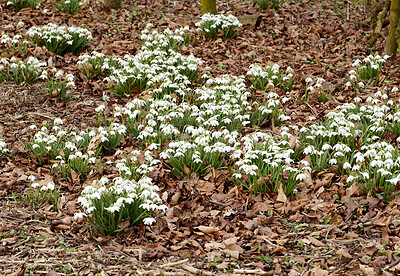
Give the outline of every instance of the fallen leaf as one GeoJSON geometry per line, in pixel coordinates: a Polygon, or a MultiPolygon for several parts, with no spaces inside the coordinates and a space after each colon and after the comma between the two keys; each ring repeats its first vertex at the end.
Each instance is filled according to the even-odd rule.
{"type": "Polygon", "coordinates": [[[287,198],[283,188],[283,184],[281,183],[279,186],[278,191],[278,195],[276,200],[279,202],[281,202],[285,203],[287,200],[287,198]]]}
{"type": "Polygon", "coordinates": [[[218,228],[211,226],[200,226],[196,228],[198,229],[202,232],[206,234],[210,234],[214,233],[218,231],[218,228]]]}
{"type": "Polygon", "coordinates": [[[324,246],[326,245],[322,242],[311,236],[308,236],[307,239],[314,245],[319,247],[324,246]]]}

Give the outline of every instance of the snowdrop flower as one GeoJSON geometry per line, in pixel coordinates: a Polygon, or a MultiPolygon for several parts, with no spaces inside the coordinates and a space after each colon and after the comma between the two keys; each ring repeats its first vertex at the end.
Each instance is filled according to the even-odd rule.
{"type": "Polygon", "coordinates": [[[62,125],[63,123],[62,119],[60,118],[56,118],[54,121],[54,125],[62,125]]]}
{"type": "Polygon", "coordinates": [[[144,224],[150,226],[154,224],[156,220],[153,218],[145,218],[143,221],[144,224]]]}
{"type": "Polygon", "coordinates": [[[41,186],[40,185],[40,184],[36,182],[33,182],[31,185],[31,187],[35,189],[41,186]]]}
{"type": "Polygon", "coordinates": [[[358,176],[349,175],[346,181],[347,183],[351,183],[352,182],[358,178],[358,176]]]}
{"type": "Polygon", "coordinates": [[[78,220],[84,218],[82,217],[86,217],[88,216],[84,213],[80,212],[76,213],[74,215],[74,220],[78,220]]]}

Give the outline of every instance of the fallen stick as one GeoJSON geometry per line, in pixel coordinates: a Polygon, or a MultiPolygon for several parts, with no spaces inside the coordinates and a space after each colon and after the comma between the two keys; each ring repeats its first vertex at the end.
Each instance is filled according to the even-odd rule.
{"type": "Polygon", "coordinates": [[[243,269],[234,269],[233,271],[234,273],[243,274],[256,274],[261,275],[267,273],[263,271],[264,270],[258,269],[249,270],[243,269]]]}
{"type": "Polygon", "coordinates": [[[212,273],[208,271],[204,271],[188,265],[184,264],[180,266],[182,267],[180,268],[182,268],[194,274],[205,275],[209,276],[213,275],[212,273]]]}
{"type": "Polygon", "coordinates": [[[160,268],[175,266],[183,264],[189,261],[189,260],[187,257],[186,259],[174,262],[161,265],[160,264],[160,268]]]}

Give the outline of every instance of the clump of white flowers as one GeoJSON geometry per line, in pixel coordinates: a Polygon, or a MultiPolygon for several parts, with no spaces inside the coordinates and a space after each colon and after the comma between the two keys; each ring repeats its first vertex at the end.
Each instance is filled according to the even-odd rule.
{"type": "Polygon", "coordinates": [[[187,27],[173,31],[167,29],[160,33],[156,31],[150,31],[146,28],[142,33],[141,37],[143,45],[140,51],[134,56],[126,55],[122,57],[106,56],[103,54],[96,52],[80,55],[78,63],[88,77],[106,77],[102,80],[109,84],[110,91],[120,97],[131,97],[132,91],[139,92],[146,89],[154,98],[161,98],[166,95],[175,93],[183,98],[186,96],[188,88],[197,78],[199,71],[199,66],[203,63],[200,58],[195,58],[193,55],[185,56],[176,51],[188,43],[189,36],[187,27]]]}
{"type": "Polygon", "coordinates": [[[33,26],[27,31],[27,35],[31,38],[32,42],[40,46],[44,46],[50,51],[57,54],[62,55],[66,53],[71,53],[76,54],[80,52],[84,48],[89,45],[93,38],[91,32],[85,28],[73,26],[59,26],[53,23],[48,24],[43,26],[33,26]]]}
{"type": "Polygon", "coordinates": [[[239,131],[244,127],[250,125],[250,111],[252,107],[250,105],[249,100],[251,93],[247,90],[244,77],[238,77],[226,75],[216,78],[210,78],[207,80],[206,85],[194,91],[199,108],[195,115],[197,124],[201,124],[205,129],[220,129],[224,128],[230,131],[239,131]]]}
{"type": "Polygon", "coordinates": [[[195,24],[204,35],[208,38],[212,38],[217,36],[219,31],[221,30],[223,34],[222,35],[222,40],[226,41],[225,40],[229,38],[234,38],[239,32],[238,28],[242,27],[241,23],[234,15],[230,14],[227,15],[219,14],[216,15],[208,13],[202,14],[201,20],[195,24]]]}
{"type": "Polygon", "coordinates": [[[57,70],[55,67],[50,73],[50,75],[44,70],[40,78],[46,80],[47,86],[47,93],[49,98],[56,97],[62,100],[64,103],[70,100],[75,87],[74,78],[73,74],[66,74],[61,70],[57,70]]]}
{"type": "Polygon", "coordinates": [[[152,179],[144,175],[137,181],[126,179],[119,177],[113,179],[110,184],[108,179],[104,177],[99,180],[94,181],[92,185],[87,186],[83,191],[81,196],[77,200],[82,206],[85,212],[75,214],[75,217],[79,217],[86,216],[92,226],[92,230],[99,233],[104,236],[109,235],[116,235],[120,229],[118,224],[122,220],[129,219],[130,225],[133,226],[143,223],[147,225],[151,225],[156,221],[152,214],[156,211],[166,212],[167,206],[162,204],[161,199],[157,193],[159,188],[152,183],[152,179]]]}
{"type": "MultiPolygon", "coordinates": [[[[48,164],[50,161],[50,159],[54,159],[61,154],[63,150],[67,132],[58,126],[63,123],[61,119],[55,119],[52,125],[44,126],[32,136],[30,138],[25,144],[25,148],[29,150],[32,155],[37,161],[39,165],[48,164]]],[[[38,128],[34,125],[32,125],[30,130],[35,130],[38,128]]]]}
{"type": "Polygon", "coordinates": [[[7,145],[1,138],[0,141],[0,162],[9,152],[9,148],[8,150],[7,145]]]}
{"type": "Polygon", "coordinates": [[[383,197],[384,200],[390,200],[400,192],[397,187],[400,180],[400,156],[398,147],[396,147],[384,141],[381,141],[369,144],[361,147],[359,152],[355,152],[355,161],[348,176],[347,181],[348,184],[356,183],[365,193],[370,193],[375,196],[379,194],[383,197]]]}
{"type": "Polygon", "coordinates": [[[306,171],[311,169],[306,161],[295,162],[292,158],[294,151],[290,149],[288,141],[284,139],[278,142],[274,137],[266,133],[257,132],[243,137],[241,140],[244,146],[244,149],[237,149],[231,156],[237,159],[235,166],[235,172],[234,174],[235,182],[242,184],[255,194],[264,193],[270,191],[277,192],[281,184],[287,196],[292,196],[299,183],[308,177],[306,171]]]}
{"type": "Polygon", "coordinates": [[[25,147],[36,160],[39,165],[52,164],[51,171],[54,174],[59,174],[62,178],[66,178],[70,176],[73,169],[83,182],[85,181],[90,172],[101,165],[100,161],[97,157],[99,144],[96,137],[97,132],[93,130],[81,131],[77,133],[73,131],[69,132],[62,128],[63,122],[60,118],[56,118],[53,123],[43,127],[38,131],[36,131],[37,127],[33,124],[30,128],[36,133],[25,143],[25,147]],[[93,144],[90,148],[89,146],[92,141],[93,144]]]}
{"type": "Polygon", "coordinates": [[[238,138],[240,134],[236,131],[231,132],[227,130],[217,131],[209,131],[201,127],[197,128],[192,126],[186,128],[186,132],[191,139],[181,139],[170,142],[168,146],[169,148],[160,154],[161,158],[168,160],[168,165],[171,169],[173,174],[177,176],[190,176],[193,172],[201,176],[206,174],[208,169],[212,167],[216,169],[222,169],[228,167],[229,159],[230,154],[239,147],[238,138]]]}
{"type": "Polygon", "coordinates": [[[286,71],[284,72],[280,70],[280,66],[278,64],[268,65],[265,67],[255,64],[249,66],[249,70],[247,73],[247,77],[250,81],[253,86],[258,89],[263,90],[267,89],[269,87],[278,87],[286,92],[291,90],[294,77],[293,73],[293,69],[291,67],[287,67],[286,71]]]}
{"type": "Polygon", "coordinates": [[[79,12],[82,4],[81,0],[57,0],[58,8],[61,11],[65,13],[69,13],[69,14],[73,15],[78,12],[79,12]]]}
{"type": "Polygon", "coordinates": [[[171,49],[165,51],[160,49],[151,50],[144,47],[134,56],[125,55],[124,57],[107,57],[100,53],[94,52],[90,55],[86,54],[80,56],[78,63],[88,76],[92,76],[96,75],[101,77],[106,76],[103,81],[109,83],[110,91],[120,97],[130,96],[133,90],[138,92],[148,88],[153,88],[148,90],[154,97],[161,98],[165,95],[175,93],[185,98],[187,88],[196,79],[199,72],[199,67],[203,62],[192,55],[185,56],[171,49]]]}
{"type": "MultiPolygon", "coordinates": [[[[13,53],[17,53],[20,55],[25,55],[27,54],[27,50],[30,43],[30,41],[26,40],[23,36],[18,34],[12,37],[8,36],[7,34],[3,34],[0,39],[0,43],[5,44],[6,48],[6,52],[9,54],[13,53]]],[[[20,23],[24,24],[23,23],[22,20],[20,23]]],[[[20,25],[19,22],[18,25],[20,25]]]]}
{"type": "Polygon", "coordinates": [[[172,50],[175,51],[179,51],[182,47],[186,45],[190,42],[189,27],[187,26],[175,30],[165,29],[161,34],[156,30],[151,31],[148,29],[152,27],[152,24],[148,24],[146,28],[142,32],[140,37],[143,42],[144,46],[143,45],[143,50],[154,50],[158,49],[164,51],[172,50]]]}
{"type": "Polygon", "coordinates": [[[88,78],[101,77],[106,77],[110,76],[115,69],[118,69],[122,66],[118,63],[117,57],[110,56],[106,56],[103,54],[92,50],[91,54],[86,53],[79,56],[79,60],[77,63],[82,70],[83,70],[85,74],[88,78]]]}
{"type": "Polygon", "coordinates": [[[102,128],[104,127],[99,127],[98,129],[100,142],[99,147],[102,147],[106,150],[111,150],[117,147],[124,137],[126,132],[126,126],[115,122],[110,127],[102,128]]]}
{"type": "Polygon", "coordinates": [[[32,204],[35,206],[38,206],[46,202],[50,203],[48,204],[53,204],[55,210],[58,210],[59,192],[60,188],[57,189],[54,182],[52,180],[45,182],[43,181],[39,182],[35,182],[35,176],[31,175],[27,178],[31,183],[30,189],[29,193],[24,195],[20,196],[21,199],[27,203],[32,204]]]}
{"type": "Polygon", "coordinates": [[[14,57],[9,59],[3,58],[0,59],[0,83],[7,81],[13,81],[19,84],[23,82],[30,84],[34,83],[38,80],[40,76],[42,71],[41,67],[46,66],[46,62],[41,62],[36,58],[31,56],[24,60],[18,60],[14,57]]]}
{"type": "Polygon", "coordinates": [[[345,85],[350,86],[354,86],[360,89],[364,88],[367,85],[377,85],[379,82],[380,71],[383,65],[390,56],[386,55],[382,57],[379,55],[370,55],[361,60],[356,58],[352,65],[354,69],[349,72],[349,82],[345,85]]]}
{"type": "Polygon", "coordinates": [[[153,167],[161,162],[155,158],[150,150],[156,149],[161,145],[157,144],[152,144],[149,146],[149,150],[143,151],[135,150],[131,152],[130,157],[123,158],[117,162],[115,166],[117,167],[119,171],[121,176],[125,179],[133,180],[137,181],[143,176],[149,176],[149,173],[155,168],[153,167]]]}
{"type": "Polygon", "coordinates": [[[268,123],[273,123],[275,127],[282,121],[289,120],[291,118],[284,114],[284,110],[281,107],[281,103],[283,104],[287,102],[291,98],[287,97],[280,97],[278,93],[272,92],[267,93],[267,99],[265,99],[263,103],[260,104],[257,100],[252,103],[252,112],[250,117],[250,121],[251,125],[262,126],[268,123]]]}

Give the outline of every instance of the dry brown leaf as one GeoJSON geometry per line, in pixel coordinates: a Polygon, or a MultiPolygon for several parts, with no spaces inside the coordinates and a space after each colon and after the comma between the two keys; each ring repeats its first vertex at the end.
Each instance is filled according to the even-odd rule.
{"type": "Polygon", "coordinates": [[[91,139],[88,146],[88,151],[92,151],[96,152],[96,148],[97,149],[100,142],[100,133],[97,134],[91,138],[91,139]]]}
{"type": "Polygon", "coordinates": [[[311,276],[325,276],[329,275],[329,271],[321,269],[320,267],[314,267],[310,272],[308,275],[311,276]]]}
{"type": "Polygon", "coordinates": [[[377,274],[374,269],[375,268],[369,267],[370,266],[360,264],[360,271],[365,275],[369,275],[374,276],[372,275],[377,275],[377,274]]]}
{"type": "Polygon", "coordinates": [[[211,234],[216,232],[219,231],[217,227],[211,226],[200,226],[195,228],[199,229],[202,232],[206,234],[211,234]]]}
{"type": "Polygon", "coordinates": [[[281,183],[279,186],[278,191],[278,195],[276,200],[279,202],[283,202],[283,203],[287,202],[287,197],[285,193],[283,188],[283,184],[281,183]]]}
{"type": "Polygon", "coordinates": [[[324,246],[326,245],[322,242],[311,236],[308,236],[307,239],[314,245],[319,247],[324,246]]]}
{"type": "Polygon", "coordinates": [[[170,205],[172,206],[177,205],[179,200],[181,196],[181,192],[179,189],[176,193],[175,192],[171,198],[170,205]]]}
{"type": "Polygon", "coordinates": [[[354,257],[350,254],[349,254],[347,249],[343,248],[342,248],[338,250],[337,249],[336,254],[344,257],[345,258],[351,259],[354,257]]]}
{"type": "Polygon", "coordinates": [[[203,193],[207,195],[209,195],[213,194],[215,186],[215,184],[208,181],[199,180],[196,186],[197,190],[201,193],[203,193]]]}

